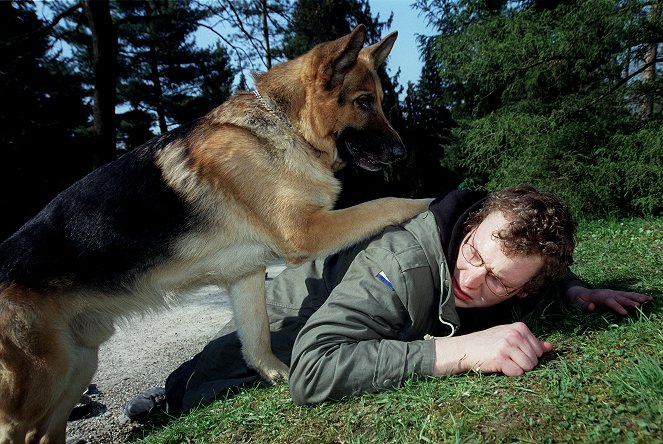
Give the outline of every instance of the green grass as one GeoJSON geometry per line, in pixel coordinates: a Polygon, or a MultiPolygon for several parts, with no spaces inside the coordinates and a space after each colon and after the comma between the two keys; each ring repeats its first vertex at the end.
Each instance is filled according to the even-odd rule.
{"type": "Polygon", "coordinates": [[[312,442],[335,443],[428,443],[663,443],[663,265],[663,218],[584,222],[580,225],[574,271],[593,286],[637,291],[654,295],[656,299],[626,318],[600,310],[589,315],[573,307],[555,306],[546,313],[546,318],[531,326],[537,335],[552,342],[555,348],[535,370],[521,377],[509,378],[499,375],[470,374],[408,382],[402,389],[311,407],[300,407],[293,405],[286,386],[242,390],[235,396],[179,417],[160,416],[134,433],[128,441],[146,443],[213,443],[236,442],[271,443],[312,442]]]}

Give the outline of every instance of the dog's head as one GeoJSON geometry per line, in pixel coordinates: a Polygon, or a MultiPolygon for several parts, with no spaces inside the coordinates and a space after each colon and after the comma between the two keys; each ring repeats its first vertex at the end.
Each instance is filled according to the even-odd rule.
{"type": "Polygon", "coordinates": [[[376,69],[386,60],[398,35],[394,31],[379,42],[364,48],[366,29],[360,24],[352,33],[336,40],[320,44],[301,57],[301,85],[306,93],[303,105],[297,122],[305,138],[317,149],[329,156],[337,168],[347,161],[368,170],[379,170],[384,165],[406,156],[405,148],[399,136],[386,119],[382,107],[383,91],[376,69]]]}

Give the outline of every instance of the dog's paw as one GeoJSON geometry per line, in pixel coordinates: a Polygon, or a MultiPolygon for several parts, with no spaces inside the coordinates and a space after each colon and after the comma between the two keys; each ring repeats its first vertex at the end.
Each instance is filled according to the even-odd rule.
{"type": "Polygon", "coordinates": [[[286,382],[288,381],[289,367],[272,355],[272,359],[266,359],[261,362],[261,364],[255,366],[255,370],[267,381],[273,385],[286,382]]]}
{"type": "Polygon", "coordinates": [[[435,199],[429,198],[423,198],[419,199],[403,199],[405,205],[403,209],[404,211],[397,223],[401,223],[415,216],[428,210],[430,203],[435,199]]]}
{"type": "Polygon", "coordinates": [[[422,213],[424,211],[427,211],[430,205],[435,199],[433,198],[422,198],[420,199],[416,199],[416,200],[420,205],[422,209],[422,213]]]}

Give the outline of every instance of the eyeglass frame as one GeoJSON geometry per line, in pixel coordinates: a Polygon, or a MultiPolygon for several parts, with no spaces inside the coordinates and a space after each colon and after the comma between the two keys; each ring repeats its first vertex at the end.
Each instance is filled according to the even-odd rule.
{"type": "Polygon", "coordinates": [[[475,268],[484,267],[487,273],[484,278],[487,288],[497,297],[503,299],[508,298],[523,288],[523,286],[510,290],[508,288],[486,265],[486,264],[478,250],[473,244],[475,234],[478,227],[475,227],[472,231],[470,236],[465,240],[461,246],[461,254],[466,261],[475,268]],[[491,287],[488,281],[489,276],[495,279],[496,282],[503,287],[506,292],[504,295],[497,294],[491,287]],[[476,265],[469,259],[467,257],[464,251],[466,245],[471,248],[472,256],[473,258],[477,258],[482,262],[476,265]],[[470,239],[472,239],[472,243],[469,243],[470,239]]]}

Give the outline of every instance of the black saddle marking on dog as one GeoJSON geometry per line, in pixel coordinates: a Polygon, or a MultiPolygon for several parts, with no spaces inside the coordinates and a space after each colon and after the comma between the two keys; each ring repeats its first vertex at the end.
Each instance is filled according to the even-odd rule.
{"type": "Polygon", "coordinates": [[[58,195],[39,213],[0,245],[0,282],[12,282],[35,289],[60,288],[92,288],[109,291],[120,290],[138,275],[172,254],[172,241],[197,223],[198,219],[189,206],[164,181],[160,170],[153,161],[157,152],[170,143],[181,138],[195,126],[195,122],[152,140],[89,174],[58,195]]]}

